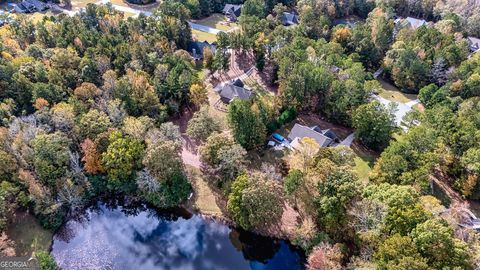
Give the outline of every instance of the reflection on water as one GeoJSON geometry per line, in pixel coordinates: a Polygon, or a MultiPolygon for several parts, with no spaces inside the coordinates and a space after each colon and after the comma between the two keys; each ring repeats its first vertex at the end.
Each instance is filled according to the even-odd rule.
{"type": "Polygon", "coordinates": [[[304,259],[301,254],[285,242],[258,236],[242,231],[233,230],[225,225],[205,220],[198,216],[179,215],[178,213],[167,213],[139,207],[112,207],[105,204],[100,204],[96,207],[88,209],[81,218],[69,221],[54,237],[53,249],[52,253],[62,269],[183,269],[187,270],[208,269],[250,269],[254,270],[267,269],[303,269],[304,259]]]}

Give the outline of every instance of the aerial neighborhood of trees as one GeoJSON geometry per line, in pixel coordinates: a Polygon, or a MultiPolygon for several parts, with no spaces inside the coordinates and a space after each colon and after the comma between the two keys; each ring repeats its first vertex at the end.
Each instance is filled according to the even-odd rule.
{"type": "MultiPolygon", "coordinates": [[[[5,234],[16,211],[30,211],[47,230],[55,231],[67,220],[99,198],[121,196],[162,209],[180,206],[202,212],[196,203],[200,182],[215,196],[219,210],[216,216],[246,230],[288,240],[306,252],[308,269],[478,269],[480,265],[480,219],[472,217],[469,206],[480,203],[480,5],[465,1],[438,1],[228,0],[161,1],[151,13],[128,17],[113,6],[89,4],[77,14],[48,16],[36,21],[21,13],[0,28],[0,231],[5,234]],[[217,27],[235,26],[228,30],[215,30],[215,43],[200,39],[196,26],[212,16],[220,16],[224,22],[217,27]],[[448,198],[441,198],[433,191],[443,189],[448,198]]],[[[45,269],[57,269],[49,254],[39,252],[37,256],[45,269]]],[[[134,4],[146,4],[150,1],[128,0],[134,4]]]]}

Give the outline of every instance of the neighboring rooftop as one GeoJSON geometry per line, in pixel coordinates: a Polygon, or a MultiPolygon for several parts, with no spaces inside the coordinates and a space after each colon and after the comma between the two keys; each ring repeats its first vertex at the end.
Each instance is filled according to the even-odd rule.
{"type": "Polygon", "coordinates": [[[224,8],[223,9],[223,14],[228,15],[234,15],[238,17],[241,14],[242,10],[242,5],[238,5],[226,4],[224,8]]]}
{"type": "Polygon", "coordinates": [[[208,47],[211,51],[213,53],[215,53],[215,49],[216,49],[215,43],[211,44],[206,41],[201,42],[197,41],[192,41],[188,43],[187,49],[188,51],[192,56],[195,60],[199,60],[203,59],[203,55],[204,49],[208,47]]]}
{"type": "Polygon", "coordinates": [[[32,5],[34,6],[37,11],[43,11],[49,8],[48,7],[44,2],[43,2],[36,0],[24,0],[24,2],[28,2],[32,5]]]}
{"type": "Polygon", "coordinates": [[[407,22],[409,27],[413,29],[416,29],[428,23],[424,20],[423,19],[419,19],[411,17],[406,17],[408,18],[398,18],[394,20],[395,24],[401,23],[403,22],[407,22]]]}
{"type": "Polygon", "coordinates": [[[299,23],[299,17],[297,14],[286,12],[284,12],[281,17],[282,24],[285,26],[295,25],[299,23]]]}
{"type": "Polygon", "coordinates": [[[18,13],[28,13],[38,11],[43,11],[49,8],[48,5],[43,2],[36,0],[22,0],[24,1],[18,3],[13,6],[13,10],[18,13]]]}
{"type": "Polygon", "coordinates": [[[467,40],[469,44],[469,47],[472,52],[476,52],[476,51],[480,50],[480,39],[475,37],[467,37],[467,40]]]}
{"type": "Polygon", "coordinates": [[[245,88],[243,83],[241,80],[237,79],[237,80],[227,83],[218,91],[222,101],[225,103],[229,103],[231,102],[235,99],[245,100],[249,100],[253,97],[253,93],[252,91],[245,88]]]}
{"type": "MultiPolygon", "coordinates": [[[[330,138],[322,133],[322,132],[318,127],[314,127],[312,128],[298,124],[295,124],[288,136],[288,140],[289,138],[292,142],[294,141],[298,142],[298,140],[307,137],[314,139],[319,145],[321,147],[326,147],[330,145],[333,141],[334,140],[330,138]]],[[[296,144],[292,144],[293,147],[296,144]]]]}

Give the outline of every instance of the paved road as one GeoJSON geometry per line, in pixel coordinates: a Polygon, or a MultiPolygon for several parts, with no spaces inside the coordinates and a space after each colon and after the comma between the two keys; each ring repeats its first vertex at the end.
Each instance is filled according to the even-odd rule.
{"type": "Polygon", "coordinates": [[[132,13],[138,15],[142,13],[147,16],[151,16],[152,14],[151,12],[147,11],[139,10],[124,6],[116,5],[112,4],[113,8],[119,11],[128,13],[132,13]]]}
{"type": "Polygon", "coordinates": [[[189,22],[190,25],[192,29],[217,35],[219,33],[223,31],[214,28],[204,25],[196,24],[198,23],[189,22]]]}
{"type": "Polygon", "coordinates": [[[418,103],[413,103],[413,101],[406,104],[388,100],[382,97],[377,95],[373,95],[373,98],[378,101],[382,104],[386,106],[388,106],[392,103],[396,104],[397,108],[394,114],[395,114],[395,121],[398,127],[401,127],[401,123],[403,118],[406,114],[412,110],[412,106],[418,103]],[[414,104],[410,106],[409,107],[409,103],[414,104]]]}

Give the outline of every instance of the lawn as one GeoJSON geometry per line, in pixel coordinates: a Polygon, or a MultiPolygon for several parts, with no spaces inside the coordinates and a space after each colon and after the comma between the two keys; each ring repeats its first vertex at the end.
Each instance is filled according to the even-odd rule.
{"type": "Polygon", "coordinates": [[[254,71],[248,77],[243,79],[243,83],[256,93],[256,95],[261,96],[268,95],[272,95],[273,97],[274,93],[270,91],[269,91],[261,84],[257,78],[258,78],[254,71]]]}
{"type": "Polygon", "coordinates": [[[402,92],[396,87],[390,83],[380,78],[376,79],[381,85],[383,89],[378,95],[388,100],[402,103],[406,103],[413,100],[417,99],[417,95],[413,94],[407,94],[402,92]]]}
{"type": "Polygon", "coordinates": [[[237,24],[228,22],[225,20],[225,16],[222,14],[216,13],[209,16],[209,17],[194,21],[196,22],[196,23],[204,25],[224,31],[228,31],[232,29],[237,26],[237,24]]]}
{"type": "Polygon", "coordinates": [[[124,12],[123,11],[124,17],[125,19],[131,17],[137,16],[137,14],[136,13],[124,12]]]}
{"type": "Polygon", "coordinates": [[[92,3],[94,4],[100,1],[98,0],[71,0],[72,8],[73,11],[76,11],[86,7],[88,5],[86,4],[92,3]]]}
{"type": "Polygon", "coordinates": [[[50,10],[45,10],[47,11],[37,12],[26,14],[30,20],[34,23],[40,22],[45,16],[54,16],[60,14],[59,12],[53,12],[50,10]]]}
{"type": "Polygon", "coordinates": [[[187,166],[188,175],[194,189],[195,196],[194,197],[195,202],[194,203],[195,208],[205,214],[213,215],[218,217],[222,217],[223,213],[216,203],[216,198],[215,194],[209,186],[203,177],[201,171],[197,168],[191,166],[187,166]]]}
{"type": "Polygon", "coordinates": [[[354,159],[355,164],[354,169],[359,179],[366,184],[367,182],[368,184],[369,175],[373,167],[375,161],[377,157],[375,154],[370,152],[362,146],[357,143],[353,143],[355,144],[352,144],[352,149],[356,155],[354,159]]]}
{"type": "Polygon", "coordinates": [[[196,30],[192,29],[192,36],[193,36],[195,40],[203,42],[204,41],[208,41],[206,42],[212,43],[217,41],[217,38],[215,34],[213,34],[196,30]]]}

